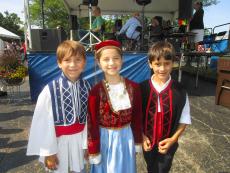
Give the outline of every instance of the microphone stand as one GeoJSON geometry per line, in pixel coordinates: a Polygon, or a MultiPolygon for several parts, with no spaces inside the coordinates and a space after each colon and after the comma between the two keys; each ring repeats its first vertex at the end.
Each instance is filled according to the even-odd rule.
{"type": "Polygon", "coordinates": [[[94,45],[98,43],[102,41],[91,31],[92,29],[92,5],[90,1],[88,5],[89,17],[89,28],[88,33],[87,33],[78,41],[87,47],[86,49],[87,50],[85,51],[92,50],[93,45],[94,45]],[[83,41],[87,39],[85,38],[88,38],[89,36],[89,43],[86,43],[83,41]],[[93,38],[97,40],[97,42],[94,42],[93,44],[93,38]]]}

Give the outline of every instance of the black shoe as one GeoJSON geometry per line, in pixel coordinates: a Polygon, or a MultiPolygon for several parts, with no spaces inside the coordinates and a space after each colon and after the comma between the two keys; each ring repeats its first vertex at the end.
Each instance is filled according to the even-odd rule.
{"type": "Polygon", "coordinates": [[[7,92],[1,91],[0,92],[0,97],[3,96],[7,96],[7,92]]]}

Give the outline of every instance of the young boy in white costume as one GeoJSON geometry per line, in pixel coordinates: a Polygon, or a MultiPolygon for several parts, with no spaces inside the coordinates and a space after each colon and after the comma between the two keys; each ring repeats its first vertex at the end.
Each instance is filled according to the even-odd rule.
{"type": "Polygon", "coordinates": [[[59,68],[62,70],[62,74],[57,78],[46,85],[43,90],[39,95],[33,117],[30,133],[27,151],[27,155],[40,155],[40,160],[44,164],[47,169],[56,173],[67,173],[70,171],[76,173],[85,173],[84,159],[84,155],[87,156],[83,149],[87,149],[87,107],[88,93],[90,89],[90,84],[81,78],[81,74],[84,69],[86,62],[85,48],[78,42],[67,40],[60,44],[57,49],[57,60],[59,68]]]}

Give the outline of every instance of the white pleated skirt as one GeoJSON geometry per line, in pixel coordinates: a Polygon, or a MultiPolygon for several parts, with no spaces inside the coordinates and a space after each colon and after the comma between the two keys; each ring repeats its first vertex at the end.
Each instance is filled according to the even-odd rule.
{"type": "MultiPolygon", "coordinates": [[[[58,169],[52,172],[57,173],[69,173],[69,170],[78,173],[84,173],[85,171],[84,167],[85,167],[84,153],[82,145],[83,140],[82,142],[83,136],[82,138],[83,133],[81,132],[76,134],[70,135],[64,135],[57,138],[58,146],[58,152],[57,154],[59,161],[58,169]]],[[[43,164],[44,162],[44,157],[40,157],[39,161],[40,160],[43,164]]]]}

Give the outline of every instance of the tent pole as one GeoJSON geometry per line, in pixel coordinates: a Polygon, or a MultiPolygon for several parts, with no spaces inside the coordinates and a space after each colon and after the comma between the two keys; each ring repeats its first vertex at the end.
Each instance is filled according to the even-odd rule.
{"type": "Polygon", "coordinates": [[[25,32],[24,30],[25,37],[25,41],[27,50],[29,49],[27,48],[32,49],[31,32],[31,27],[29,17],[29,0],[24,0],[24,11],[25,23],[24,28],[25,32]]]}
{"type": "Polygon", "coordinates": [[[41,0],[41,5],[42,19],[42,29],[45,29],[44,16],[44,0],[41,0]]]}

